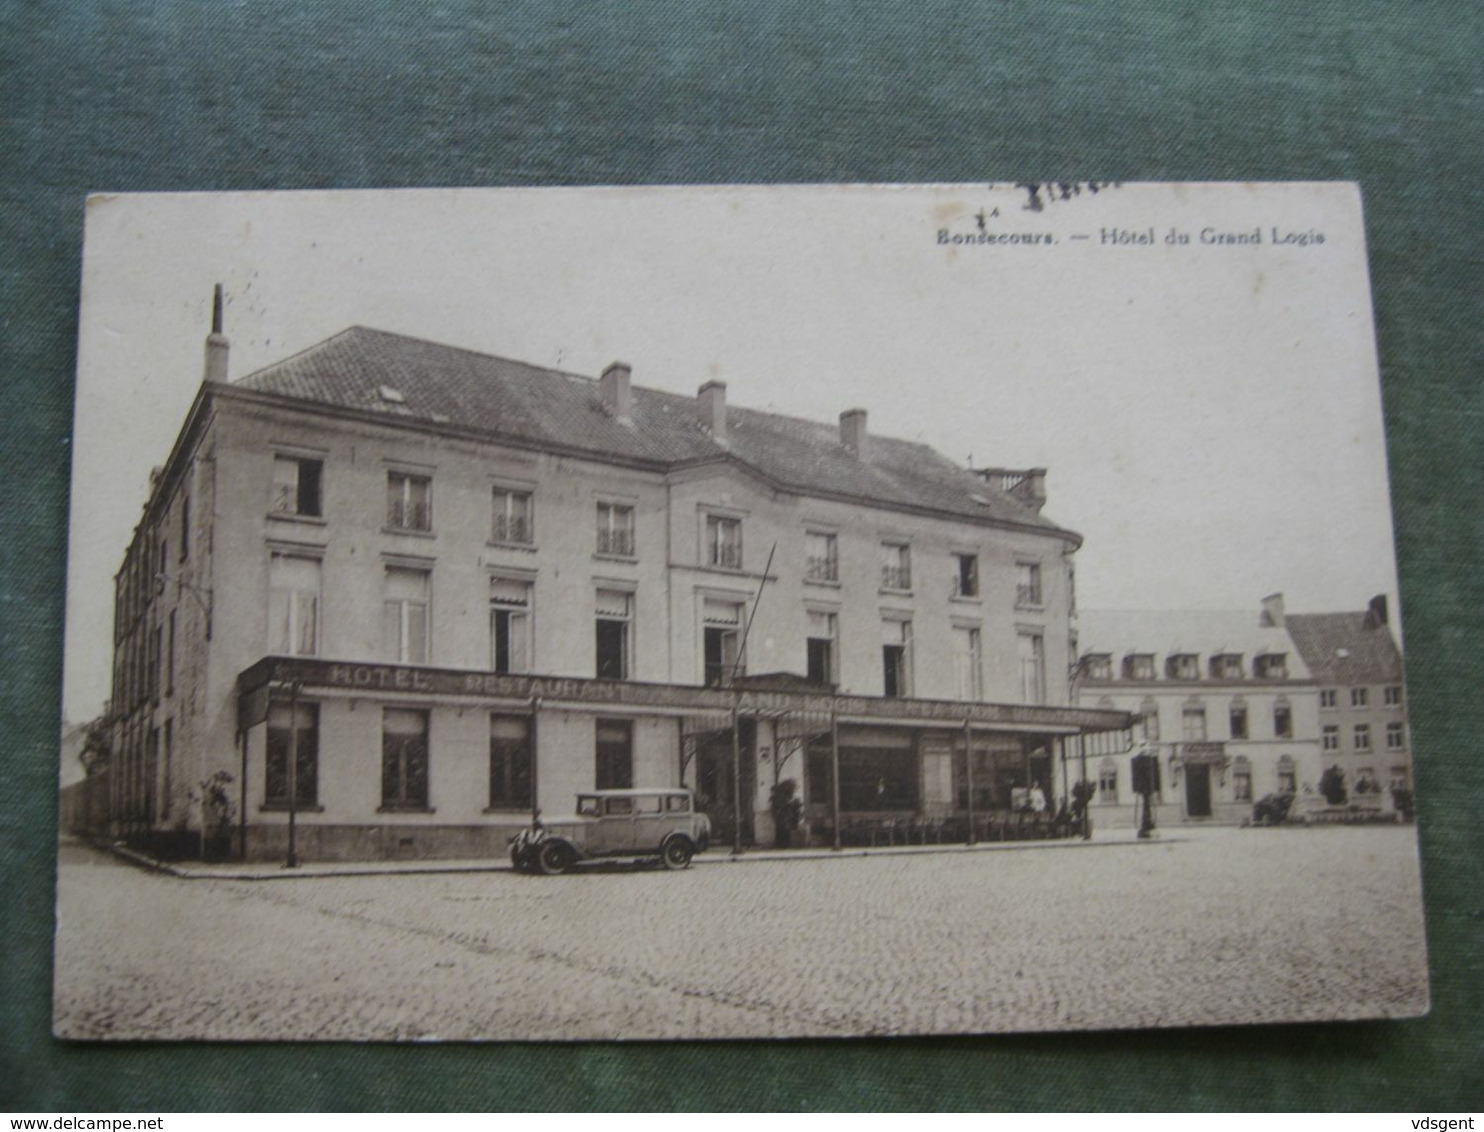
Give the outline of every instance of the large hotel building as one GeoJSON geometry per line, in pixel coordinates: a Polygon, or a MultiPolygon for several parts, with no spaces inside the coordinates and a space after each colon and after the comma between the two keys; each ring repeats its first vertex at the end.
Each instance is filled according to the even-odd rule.
{"type": "Polygon", "coordinates": [[[725,844],[772,843],[772,787],[791,778],[804,805],[800,837],[825,845],[853,836],[969,837],[1020,806],[1035,785],[1057,800],[1081,737],[1126,750],[1129,713],[1071,704],[1076,652],[1072,557],[1080,538],[1043,516],[1044,471],[966,470],[924,445],[873,434],[859,408],[832,425],[729,405],[726,385],[710,381],[693,398],[636,386],[622,363],[592,379],[358,326],[235,382],[227,379],[228,346],[218,320],[206,348],[206,377],[153,488],[116,580],[111,760],[90,787],[93,825],[161,852],[197,853],[222,819],[219,852],[260,860],[285,853],[291,813],[302,858],[497,856],[534,809],[567,814],[581,789],[690,785],[725,844]]]}

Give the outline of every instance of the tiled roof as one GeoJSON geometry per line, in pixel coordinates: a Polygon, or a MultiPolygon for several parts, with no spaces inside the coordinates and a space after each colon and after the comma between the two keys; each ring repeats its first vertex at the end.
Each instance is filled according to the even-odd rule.
{"type": "Polygon", "coordinates": [[[1080,654],[1107,653],[1118,659],[1130,653],[1154,654],[1158,666],[1171,654],[1196,654],[1202,658],[1203,674],[1209,657],[1219,654],[1241,654],[1250,671],[1251,658],[1260,654],[1285,654],[1289,679],[1304,679],[1310,676],[1302,655],[1295,656],[1295,646],[1285,629],[1262,625],[1258,609],[1246,611],[1164,610],[1083,610],[1078,617],[1078,645],[1080,654]]]}
{"type": "Polygon", "coordinates": [[[1365,611],[1319,614],[1289,614],[1286,619],[1287,628],[1305,662],[1320,682],[1340,686],[1356,684],[1401,683],[1403,675],[1402,657],[1387,624],[1374,622],[1365,611]]]}
{"type": "Polygon", "coordinates": [[[855,497],[898,508],[921,509],[992,524],[1013,524],[1076,538],[1017,499],[990,486],[925,444],[871,435],[867,460],[858,459],[842,445],[836,425],[732,406],[727,408],[727,444],[719,444],[699,423],[695,399],[633,385],[631,421],[619,422],[602,406],[598,380],[373,329],[355,326],[294,356],[241,378],[236,387],[355,410],[380,412],[437,426],[455,425],[519,443],[555,446],[609,458],[668,467],[731,457],[779,485],[806,493],[855,497]],[[396,390],[404,401],[391,404],[380,394],[383,386],[396,390]]]}

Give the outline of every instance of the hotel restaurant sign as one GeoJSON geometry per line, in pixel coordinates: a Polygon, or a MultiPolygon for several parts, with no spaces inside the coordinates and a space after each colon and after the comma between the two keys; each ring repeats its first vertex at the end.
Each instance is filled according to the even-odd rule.
{"type": "Polygon", "coordinates": [[[1085,708],[874,697],[807,691],[742,688],[730,689],[547,676],[520,675],[403,665],[354,663],[305,658],[265,657],[238,676],[239,724],[243,729],[264,721],[270,696],[282,699],[294,685],[304,695],[326,690],[389,696],[471,697],[507,701],[539,701],[550,706],[648,708],[671,712],[773,714],[796,712],[899,723],[971,724],[1073,733],[1121,730],[1131,726],[1131,717],[1125,712],[1085,708]]]}

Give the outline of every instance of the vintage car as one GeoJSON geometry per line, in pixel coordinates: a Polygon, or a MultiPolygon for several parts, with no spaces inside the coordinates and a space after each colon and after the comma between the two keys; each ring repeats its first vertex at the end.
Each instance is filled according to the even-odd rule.
{"type": "Polygon", "coordinates": [[[538,819],[510,840],[511,862],[518,871],[561,874],[577,862],[602,858],[657,859],[670,869],[687,868],[694,854],[706,850],[710,837],[709,817],[696,810],[691,792],[685,788],[653,788],[647,789],[598,790],[577,794],[575,817],[550,820],[538,819]]]}

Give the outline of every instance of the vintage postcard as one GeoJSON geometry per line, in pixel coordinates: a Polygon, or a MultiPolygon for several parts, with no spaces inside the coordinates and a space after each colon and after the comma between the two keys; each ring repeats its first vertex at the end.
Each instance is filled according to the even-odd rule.
{"type": "Polygon", "coordinates": [[[949,1034],[1413,1017],[1429,1002],[1397,584],[1360,193],[1353,184],[1010,184],[481,190],[96,196],[87,209],[72,485],[54,1032],[75,1039],[637,1039],[949,1034]]]}

